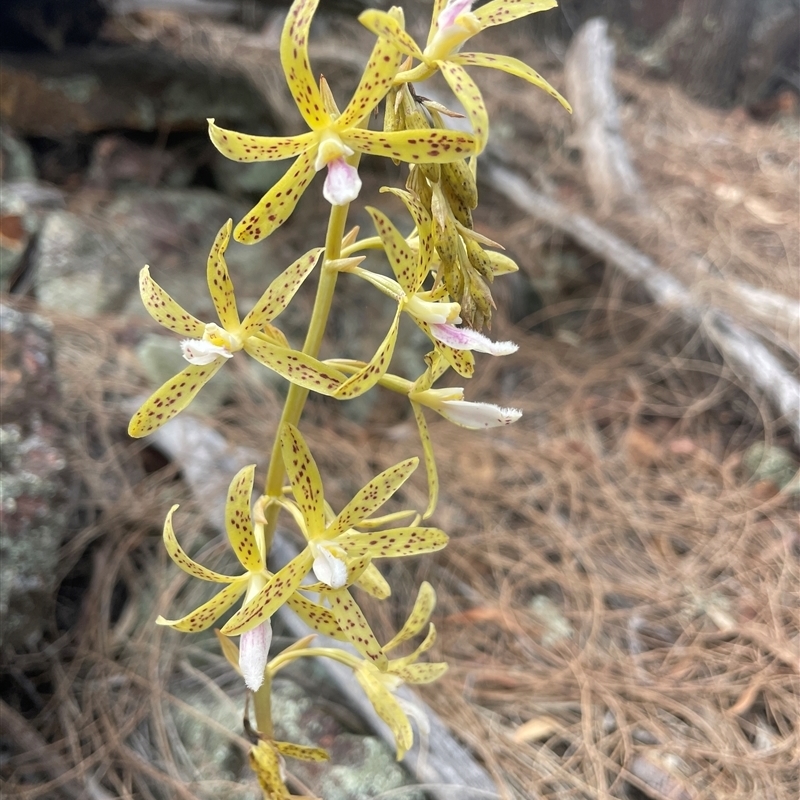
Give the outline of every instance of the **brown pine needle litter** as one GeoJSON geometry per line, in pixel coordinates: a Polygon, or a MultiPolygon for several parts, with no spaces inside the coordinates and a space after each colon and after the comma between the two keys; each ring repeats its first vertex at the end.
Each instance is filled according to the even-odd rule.
{"type": "MultiPolygon", "coordinates": [[[[720,361],[712,345],[634,295],[587,253],[498,207],[482,229],[506,227],[513,256],[539,278],[553,262],[579,264],[581,279],[556,271],[554,301],[513,325],[499,313],[492,336],[519,342],[519,353],[486,366],[466,390],[473,401],[487,393],[525,411],[518,425],[490,434],[459,437],[445,421],[430,420],[445,491],[434,521],[452,533],[452,542],[423,576],[408,562],[409,586],[427,577],[438,587],[436,659],[448,660],[451,671],[424,697],[494,775],[502,798],[703,800],[794,800],[800,792],[799,664],[800,656],[798,494],[748,477],[742,455],[754,442],[793,446],[766,403],[720,361]]],[[[223,699],[239,682],[210,640],[188,640],[155,627],[152,621],[185,587],[160,548],[160,524],[181,486],[180,475],[155,452],[125,439],[126,399],[141,391],[135,359],[126,345],[145,323],[105,324],[60,317],[55,320],[70,466],[83,483],[73,502],[74,533],[64,545],[62,578],[83,569],[78,600],[38,652],[5,655],[4,748],[0,771],[4,796],[19,798],[148,798],[253,797],[253,788],[210,773],[195,759],[186,719],[199,720],[217,737],[229,737],[242,708],[223,699]],[[233,726],[207,716],[185,697],[203,694],[233,726]]],[[[663,141],[630,135],[635,158],[652,198],[691,251],[705,254],[731,276],[796,298],[798,224],[796,135],[696,107],[666,87],[646,87],[629,75],[632,126],[663,122],[663,141]],[[724,158],[706,144],[721,128],[729,143],[724,158]],[[642,154],[652,144],[663,161],[642,154]]],[[[308,437],[327,479],[339,480],[336,508],[372,469],[396,462],[417,434],[413,422],[398,412],[394,425],[361,429],[323,401],[310,407],[308,437]],[[342,452],[359,467],[352,475],[337,472],[342,452]]],[[[218,428],[235,443],[271,442],[278,403],[245,369],[235,414],[256,402],[263,421],[257,430],[222,422],[218,428]]],[[[548,158],[545,168],[582,205],[578,172],[552,140],[536,145],[548,158]]],[[[183,531],[197,531],[210,559],[221,550],[203,538],[203,509],[185,491],[183,531]]],[[[390,604],[365,604],[374,619],[403,618],[412,599],[399,593],[390,604]]],[[[658,227],[634,243],[671,268],[658,227]]],[[[546,111],[520,106],[535,140],[546,111]]],[[[414,479],[407,491],[424,506],[425,481],[414,479]]],[[[777,344],[792,340],[792,330],[773,322],[777,344]]],[[[296,224],[293,235],[307,239],[315,217],[309,209],[309,225],[296,224]]],[[[766,325],[741,306],[739,322],[766,325]]],[[[711,281],[703,287],[723,304],[711,281]]],[[[502,104],[503,83],[491,95],[502,104]]],[[[624,234],[624,220],[608,222],[624,234]]]]}

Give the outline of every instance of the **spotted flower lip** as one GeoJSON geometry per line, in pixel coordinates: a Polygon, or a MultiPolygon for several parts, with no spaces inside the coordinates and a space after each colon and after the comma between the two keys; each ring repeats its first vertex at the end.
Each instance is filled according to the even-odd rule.
{"type": "Polygon", "coordinates": [[[139,438],[152,433],[187,407],[202,388],[239,349],[288,380],[323,394],[332,394],[346,377],[300,351],[290,349],[282,335],[270,324],[288,305],[303,282],[319,261],[323,248],[312,249],[299,258],[273,281],[251,311],[240,320],[225,257],[232,226],[230,219],[219,231],[212,246],[207,263],[207,283],[220,324],[202,322],[185,310],[152,279],[147,265],[140,272],[140,293],[146,309],[154,319],[169,330],[187,337],[180,343],[181,351],[190,365],[155,391],[132,417],[128,430],[130,437],[139,438]]]}
{"type": "Polygon", "coordinates": [[[344,160],[356,154],[372,154],[412,163],[443,163],[478,154],[483,146],[478,137],[464,132],[426,129],[389,132],[373,131],[362,126],[364,121],[390,89],[400,65],[401,55],[395,45],[385,38],[378,38],[359,84],[350,102],[338,116],[333,113],[312,73],[308,55],[308,43],[311,20],[320,0],[295,0],[288,14],[281,37],[280,52],[282,66],[293,98],[310,131],[291,137],[252,136],[221,128],[209,119],[209,135],[214,145],[224,156],[239,162],[271,161],[296,158],[291,167],[237,226],[234,234],[237,241],[249,244],[261,240],[287,220],[316,172],[324,167],[329,168],[323,195],[335,205],[345,204],[356,197],[361,187],[354,166],[344,160]]]}

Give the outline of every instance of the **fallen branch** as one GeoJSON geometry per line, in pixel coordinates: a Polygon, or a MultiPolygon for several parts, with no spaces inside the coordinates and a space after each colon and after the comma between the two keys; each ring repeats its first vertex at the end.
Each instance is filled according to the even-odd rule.
{"type": "Polygon", "coordinates": [[[568,96],[573,107],[574,140],[582,154],[585,175],[596,205],[604,214],[622,206],[632,208],[643,201],[640,181],[629,159],[627,145],[622,135],[615,92],[612,84],[615,54],[613,42],[608,38],[608,22],[602,18],[594,18],[585,23],[575,36],[566,55],[564,73],[568,96]]]}
{"type": "Polygon", "coordinates": [[[743,380],[756,386],[771,400],[791,430],[796,441],[800,444],[800,384],[758,338],[731,319],[724,311],[710,306],[697,306],[689,290],[679,281],[660,268],[653,260],[586,216],[572,212],[561,204],[531,189],[524,178],[503,166],[489,161],[480,176],[518,208],[567,235],[643,286],[657,304],[674,313],[692,326],[704,330],[728,364],[743,380]]]}

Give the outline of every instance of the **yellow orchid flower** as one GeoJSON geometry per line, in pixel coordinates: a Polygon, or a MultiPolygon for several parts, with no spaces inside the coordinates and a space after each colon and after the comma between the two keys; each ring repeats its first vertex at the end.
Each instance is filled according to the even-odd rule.
{"type": "Polygon", "coordinates": [[[467,133],[444,130],[411,130],[386,133],[364,129],[363,122],[388,92],[399,67],[401,55],[393,44],[384,38],[378,39],[353,98],[340,115],[333,107],[329,93],[321,90],[312,73],[308,55],[309,28],[319,0],[295,0],[288,14],[281,37],[280,58],[291,94],[310,131],[293,137],[269,137],[253,136],[222,129],[209,120],[209,132],[212,142],[223,155],[238,162],[269,161],[297,157],[292,166],[237,226],[234,235],[237,241],[250,244],[267,236],[289,217],[316,171],[328,168],[323,194],[334,205],[347,204],[357,197],[361,184],[356,168],[346,160],[358,153],[377,155],[412,163],[444,163],[478,153],[482,148],[477,137],[467,133]]]}
{"type": "Polygon", "coordinates": [[[230,237],[232,223],[230,219],[217,234],[207,262],[207,282],[220,324],[202,322],[186,311],[152,279],[147,265],[140,272],[140,293],[146,309],[155,320],[170,330],[188,337],[181,344],[183,355],[190,365],[157,389],[134,415],[129,424],[128,435],[138,438],[150,434],[187,407],[201,389],[233,354],[242,349],[259,362],[288,380],[319,393],[331,395],[344,380],[344,376],[301,352],[290,349],[283,334],[270,324],[287,306],[302,283],[316,265],[324,248],[312,249],[298,259],[273,281],[251,311],[240,321],[230,278],[224,256],[230,237]]]}
{"type": "Polygon", "coordinates": [[[461,53],[460,49],[468,39],[488,28],[558,6],[556,0],[494,0],[471,12],[472,0],[436,0],[426,47],[422,50],[404,28],[402,20],[389,13],[373,9],[365,11],[359,16],[359,21],[374,34],[392,43],[399,52],[422,62],[417,68],[397,74],[395,83],[416,82],[426,80],[439,70],[453,92],[463,105],[481,147],[485,146],[488,136],[489,122],[486,108],[479,90],[464,68],[468,66],[481,66],[500,70],[521,78],[542,89],[557,100],[571,113],[571,106],[541,75],[518,59],[507,56],[479,53],[461,53]]]}
{"type": "Polygon", "coordinates": [[[359,585],[374,558],[409,556],[437,551],[446,545],[449,537],[440,529],[415,525],[379,530],[357,531],[355,527],[367,527],[368,518],[402,486],[418,465],[418,458],[408,459],[386,470],[366,484],[334,519],[326,524],[326,509],[320,472],[306,443],[296,426],[286,424],[281,437],[282,454],[295,502],[281,499],[275,501],[291,513],[308,542],[307,547],[283,569],[293,568],[291,581],[271,581],[221,629],[223,634],[234,635],[259,625],[275,611],[277,596],[281,603],[296,590],[321,592],[329,608],[340,629],[360,652],[382,669],[387,660],[366,619],[348,590],[351,585],[359,585]],[[319,583],[300,586],[299,573],[305,574],[312,569],[319,583]]]}
{"type": "MultiPolygon", "coordinates": [[[[211,626],[244,594],[244,609],[265,587],[298,584],[306,573],[295,576],[296,563],[289,565],[274,575],[267,571],[264,552],[263,529],[257,531],[252,522],[250,503],[254,479],[255,465],[250,465],[239,471],[230,484],[225,509],[225,524],[229,542],[245,572],[237,576],[224,575],[200,565],[189,557],[181,547],[174,532],[172,518],[178,506],[173,506],[167,516],[163,532],[164,543],[169,556],[186,573],[202,580],[228,585],[210,600],[180,619],[170,621],[159,615],[155,623],[185,632],[199,632],[211,626]]],[[[239,667],[247,685],[251,690],[256,691],[263,681],[271,638],[270,617],[285,600],[285,595],[278,593],[281,602],[275,602],[258,624],[238,632],[242,634],[238,656],[239,667]]]]}

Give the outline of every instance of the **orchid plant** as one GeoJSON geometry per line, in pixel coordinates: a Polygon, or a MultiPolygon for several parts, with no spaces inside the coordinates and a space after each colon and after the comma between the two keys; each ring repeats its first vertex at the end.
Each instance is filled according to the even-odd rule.
{"type": "Polygon", "coordinates": [[[291,798],[284,781],[283,758],[327,760],[325,750],[274,740],[270,698],[272,677],[286,665],[302,657],[327,657],[346,664],[396,738],[398,760],[412,746],[413,736],[406,709],[394,693],[400,684],[433,682],[447,670],[446,663],[417,663],[435,641],[436,632],[429,620],[435,604],[434,588],[424,582],[407,622],[393,638],[381,645],[353,594],[353,586],[381,600],[392,592],[377,563],[382,559],[433,553],[447,545],[446,532],[423,523],[435,513],[440,483],[424,409],[430,408],[457,426],[475,429],[506,425],[520,418],[519,410],[466,400],[463,388],[436,388],[437,381],[451,369],[466,380],[475,373],[474,351],[501,357],[518,349],[512,342],[494,342],[480,330],[490,328],[494,304],[490,288],[495,278],[518,269],[497,244],[475,230],[472,213],[477,205],[476,160],[489,139],[489,114],[467,67],[488,67],[508,72],[546,91],[569,109],[567,102],[534,69],[508,56],[461,51],[465,43],[484,29],[554,7],[556,0],[494,0],[473,11],[471,0],[434,0],[430,30],[423,48],[406,32],[403,9],[368,10],[358,19],[377,39],[353,98],[340,113],[325,79],[315,80],[308,57],[309,31],[320,0],[294,0],[281,35],[280,56],[288,87],[309,130],[290,137],[267,137],[225,130],[209,120],[210,140],[224,156],[242,162],[295,159],[287,171],[234,229],[230,219],[217,234],[207,262],[206,279],[219,322],[203,322],[184,309],[154,281],[147,266],[140,273],[140,291],[145,307],[157,322],[184,338],[180,345],[188,366],[153,393],[131,419],[128,433],[135,438],[149,435],[182,411],[223,365],[241,351],[290,382],[269,460],[264,490],[253,499],[256,465],[245,466],[232,478],[225,508],[226,535],[244,572],[228,576],[197,563],[180,547],[173,525],[177,505],[168,512],[162,533],[166,550],[179,568],[193,577],[222,587],[212,598],[180,619],[155,621],[187,633],[210,628],[241,600],[241,605],[216,632],[223,651],[254,697],[255,725],[245,724],[253,742],[249,760],[267,800],[291,798]],[[418,427],[428,487],[427,507],[377,515],[417,469],[419,457],[407,458],[371,479],[337,514],[325,499],[322,475],[298,426],[309,391],[340,399],[355,398],[376,387],[406,396],[418,427]],[[232,232],[237,241],[251,245],[270,235],[290,217],[302,195],[322,168],[327,172],[322,191],[331,208],[325,244],[301,255],[269,285],[251,311],[242,320],[224,254],[232,232]],[[397,303],[393,322],[369,361],[318,358],[338,278],[343,271],[361,279],[397,303]],[[377,235],[360,238],[358,227],[345,233],[349,206],[360,193],[359,162],[362,153],[408,164],[405,186],[382,190],[400,200],[410,218],[410,232],[405,236],[384,211],[367,206],[377,235]],[[414,381],[389,372],[403,312],[427,335],[431,346],[414,381]],[[315,268],[318,272],[316,297],[303,347],[295,349],[274,323],[315,268]],[[316,632],[270,659],[271,617],[285,604],[316,632]],[[269,567],[272,542],[281,513],[299,529],[307,544],[295,558],[274,572],[269,567]],[[420,96],[414,86],[440,72],[464,113],[420,96]],[[365,250],[383,251],[394,278],[369,270],[363,264],[365,250]],[[409,655],[390,658],[389,654],[429,625],[424,641],[409,655]],[[313,645],[317,633],[350,645],[349,650],[313,645]],[[466,117],[470,130],[448,129],[447,118],[466,117]],[[382,104],[383,126],[370,129],[382,104]]]}

